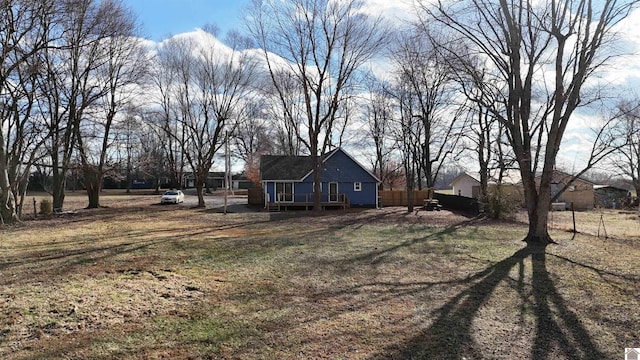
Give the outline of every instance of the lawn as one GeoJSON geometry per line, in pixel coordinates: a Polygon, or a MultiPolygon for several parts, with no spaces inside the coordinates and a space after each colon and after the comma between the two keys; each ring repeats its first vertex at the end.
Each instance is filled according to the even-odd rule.
{"type": "MultiPolygon", "coordinates": [[[[527,229],[520,223],[470,219],[445,211],[408,214],[401,208],[358,211],[337,211],[309,217],[299,213],[236,213],[227,215],[180,206],[157,206],[157,198],[142,195],[103,199],[111,207],[33,221],[0,230],[0,359],[212,358],[217,359],[464,359],[548,358],[623,359],[625,347],[640,347],[639,281],[640,277],[640,234],[599,238],[582,232],[574,235],[561,226],[552,234],[559,243],[544,250],[526,248],[521,241],[527,229]]],[[[638,218],[623,217],[638,229],[638,218]]],[[[565,223],[556,217],[555,224],[565,223]]]]}

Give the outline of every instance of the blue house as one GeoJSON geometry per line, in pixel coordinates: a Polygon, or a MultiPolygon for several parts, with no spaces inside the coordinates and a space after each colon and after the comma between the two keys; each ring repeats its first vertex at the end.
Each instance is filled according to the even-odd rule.
{"type": "MultiPolygon", "coordinates": [[[[361,165],[340,147],[326,154],[323,158],[323,169],[321,175],[321,208],[376,207],[377,205],[379,179],[361,165]]],[[[266,155],[261,157],[260,170],[265,199],[266,207],[270,209],[286,209],[295,207],[309,209],[313,207],[314,196],[313,191],[313,162],[311,156],[278,156],[266,155]]]]}

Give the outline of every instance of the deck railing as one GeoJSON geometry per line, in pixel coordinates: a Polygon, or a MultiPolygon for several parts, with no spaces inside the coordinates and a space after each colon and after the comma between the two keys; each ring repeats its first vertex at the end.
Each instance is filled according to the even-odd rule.
{"type": "MultiPolygon", "coordinates": [[[[276,203],[285,203],[292,204],[299,203],[308,204],[314,202],[314,193],[293,194],[283,193],[279,193],[276,197],[276,203]]],[[[348,197],[344,194],[330,194],[322,193],[320,201],[322,203],[330,203],[343,204],[348,203],[348,197]]]]}

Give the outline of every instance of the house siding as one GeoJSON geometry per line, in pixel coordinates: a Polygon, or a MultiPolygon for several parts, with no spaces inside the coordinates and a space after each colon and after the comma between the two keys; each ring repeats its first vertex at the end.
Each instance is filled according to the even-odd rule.
{"type": "MultiPolygon", "coordinates": [[[[361,184],[361,191],[354,191],[354,182],[336,181],[326,181],[321,177],[322,190],[321,193],[321,201],[328,201],[329,193],[329,183],[334,182],[338,184],[338,194],[343,194],[348,197],[350,206],[355,207],[373,207],[377,206],[377,182],[369,182],[359,181],[361,184]]],[[[300,186],[295,189],[304,188],[306,193],[313,194],[312,184],[313,184],[312,180],[308,180],[298,184],[300,186]]]]}
{"type": "Polygon", "coordinates": [[[576,210],[590,210],[594,208],[595,197],[595,193],[593,189],[577,189],[573,191],[567,191],[563,192],[561,196],[557,201],[564,202],[568,204],[573,204],[573,208],[576,210]]]}
{"type": "MultiPolygon", "coordinates": [[[[338,194],[347,196],[349,200],[349,205],[356,207],[377,207],[377,193],[378,182],[377,178],[371,174],[341,149],[337,149],[330,154],[323,164],[323,170],[321,174],[321,202],[328,202],[329,198],[329,183],[338,183],[338,194]],[[354,185],[357,181],[361,183],[361,191],[354,191],[354,185]]],[[[309,171],[302,179],[292,179],[289,181],[277,178],[263,178],[263,186],[266,200],[271,203],[275,202],[275,192],[276,188],[275,184],[279,182],[294,182],[294,202],[313,202],[313,172],[309,171]]],[[[264,171],[268,170],[260,168],[264,171]]]]}
{"type": "MultiPolygon", "coordinates": [[[[342,151],[338,151],[325,161],[321,177],[323,199],[328,197],[329,182],[334,182],[338,183],[338,193],[346,195],[349,199],[350,205],[354,207],[373,207],[377,206],[377,179],[364,169],[357,163],[342,151]],[[361,182],[361,191],[354,191],[354,182],[361,182]]],[[[304,180],[305,183],[313,184],[313,175],[311,172],[304,180]]]]}
{"type": "MultiPolygon", "coordinates": [[[[561,193],[555,201],[560,203],[564,202],[568,206],[573,206],[573,209],[582,211],[585,210],[590,210],[594,208],[595,196],[595,192],[592,183],[578,178],[573,181],[570,188],[565,189],[565,191],[561,193]]],[[[566,174],[555,170],[552,176],[551,192],[553,196],[559,191],[572,179],[572,175],[566,174]]],[[[540,182],[540,177],[536,177],[536,186],[539,186],[540,182]]]]}

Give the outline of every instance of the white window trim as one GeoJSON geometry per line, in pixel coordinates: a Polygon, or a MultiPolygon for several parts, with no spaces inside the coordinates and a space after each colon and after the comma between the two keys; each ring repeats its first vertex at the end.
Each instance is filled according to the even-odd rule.
{"type": "Polygon", "coordinates": [[[360,182],[354,182],[354,190],[355,192],[359,192],[362,191],[362,183],[360,182]]]}
{"type": "Polygon", "coordinates": [[[277,184],[283,184],[283,188],[284,186],[285,188],[286,184],[291,184],[291,193],[292,201],[295,200],[295,182],[285,181],[277,181],[279,182],[274,182],[274,188],[275,202],[278,203],[283,202],[281,203],[289,202],[291,201],[288,201],[279,199],[278,194],[277,188],[277,184]]]}

